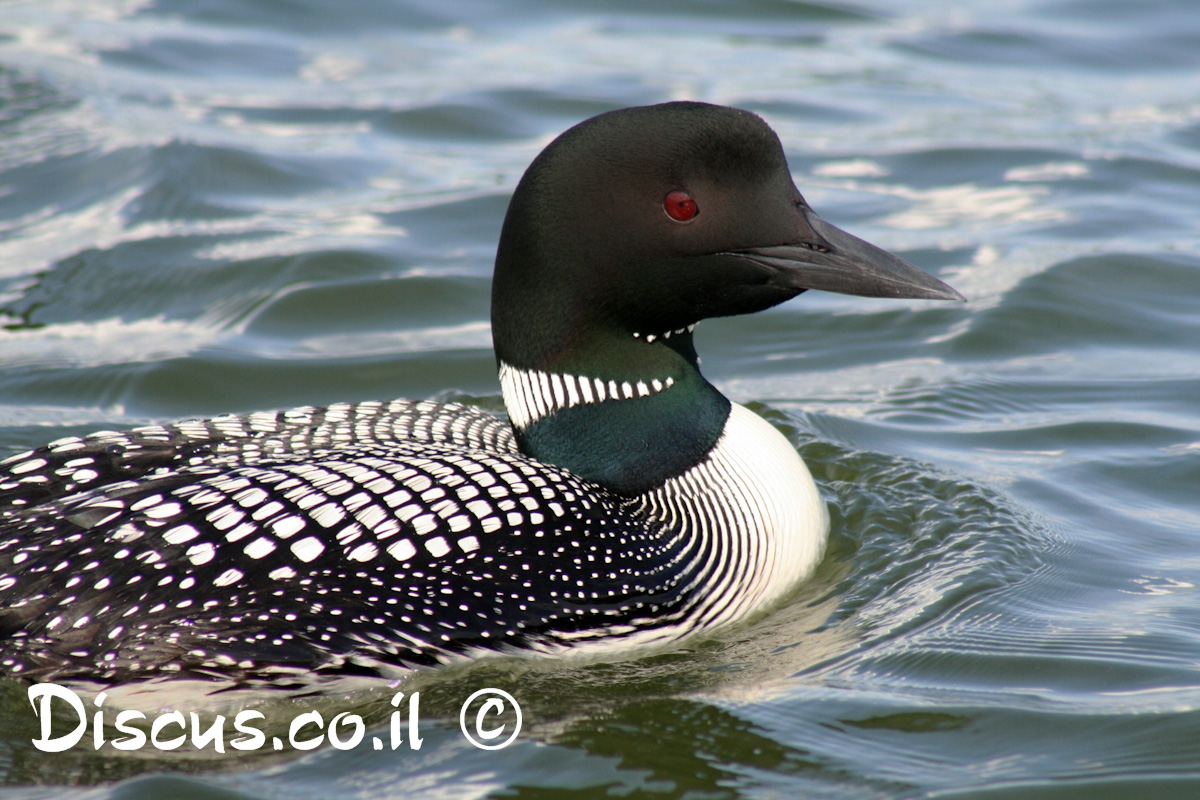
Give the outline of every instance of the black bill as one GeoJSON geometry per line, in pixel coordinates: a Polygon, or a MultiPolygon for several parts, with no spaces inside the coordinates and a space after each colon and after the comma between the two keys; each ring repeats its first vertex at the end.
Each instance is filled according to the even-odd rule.
{"type": "Polygon", "coordinates": [[[960,293],[947,284],[906,261],[826,222],[810,209],[804,208],[805,220],[815,235],[797,243],[739,250],[729,254],[751,260],[772,270],[771,282],[794,289],[813,289],[860,296],[949,300],[966,301],[960,293]]]}

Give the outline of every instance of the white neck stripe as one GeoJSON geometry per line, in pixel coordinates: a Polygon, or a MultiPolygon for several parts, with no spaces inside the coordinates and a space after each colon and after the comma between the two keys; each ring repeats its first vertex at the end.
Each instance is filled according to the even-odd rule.
{"type": "Polygon", "coordinates": [[[504,401],[513,425],[522,430],[539,419],[563,409],[577,405],[601,402],[611,399],[630,399],[658,394],[673,385],[674,379],[669,376],[664,379],[620,383],[582,376],[521,370],[501,362],[499,373],[504,401]]]}
{"type": "MultiPolygon", "coordinates": [[[[647,334],[643,337],[647,343],[652,343],[658,338],[669,339],[672,334],[680,335],[686,332],[690,333],[695,330],[696,325],[694,323],[688,325],[683,328],[677,329],[673,331],[669,330],[658,334],[647,334]]],[[[635,338],[641,338],[644,336],[639,331],[632,334],[635,338]]]]}

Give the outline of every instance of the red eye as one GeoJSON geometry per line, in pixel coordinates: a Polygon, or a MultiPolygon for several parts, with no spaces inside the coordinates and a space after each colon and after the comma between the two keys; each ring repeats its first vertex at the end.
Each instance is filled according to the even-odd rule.
{"type": "Polygon", "coordinates": [[[678,222],[688,222],[697,216],[699,210],[696,201],[684,191],[676,190],[668,193],[664,199],[663,204],[664,211],[672,219],[678,222]]]}

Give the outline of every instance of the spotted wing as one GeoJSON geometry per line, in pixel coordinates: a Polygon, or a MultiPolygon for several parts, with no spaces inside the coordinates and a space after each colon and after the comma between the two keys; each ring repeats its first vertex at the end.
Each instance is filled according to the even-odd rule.
{"type": "Polygon", "coordinates": [[[154,470],[149,476],[9,512],[0,544],[0,667],[42,678],[79,676],[118,680],[176,672],[242,677],[293,668],[386,671],[386,667],[444,662],[479,648],[551,649],[580,637],[619,636],[662,624],[686,598],[694,556],[686,539],[625,501],[569,473],[516,455],[445,443],[406,440],[291,450],[231,468],[218,459],[154,470]]]}
{"type": "Polygon", "coordinates": [[[300,456],[356,445],[396,442],[438,442],[497,452],[516,452],[511,426],[487,412],[463,404],[402,400],[296,408],[283,411],[221,416],[204,420],[190,420],[168,425],[140,427],[126,432],[102,431],[83,437],[63,438],[36,450],[21,453],[0,461],[0,530],[4,530],[6,515],[16,508],[27,507],[116,482],[132,480],[190,466],[251,464],[289,454],[300,456]]]}

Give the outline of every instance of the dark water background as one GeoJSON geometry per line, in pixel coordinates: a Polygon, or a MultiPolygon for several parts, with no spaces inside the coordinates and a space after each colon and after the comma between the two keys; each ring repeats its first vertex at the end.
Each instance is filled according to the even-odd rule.
{"type": "MultiPolygon", "coordinates": [[[[39,752],[23,685],[0,681],[0,796],[20,798],[741,798],[1200,798],[1200,5],[1190,0],[925,0],[842,2],[438,2],[418,0],[31,0],[0,3],[0,457],[69,434],[223,412],[403,396],[462,399],[500,410],[487,318],[491,257],[509,192],[533,155],[558,132],[594,112],[685,97],[756,109],[780,132],[799,186],[824,217],[943,276],[971,299],[965,306],[810,295],[759,316],[702,324],[697,339],[710,379],[784,429],[810,465],[832,507],[832,546],[817,575],[784,609],[720,637],[661,654],[605,664],[495,663],[418,678],[425,701],[422,750],[225,754],[39,752]],[[476,751],[457,732],[457,703],[485,685],[508,689],[524,706],[526,729],[508,750],[476,751]]],[[[328,698],[323,710],[355,709],[383,724],[386,696],[328,698]]]]}

